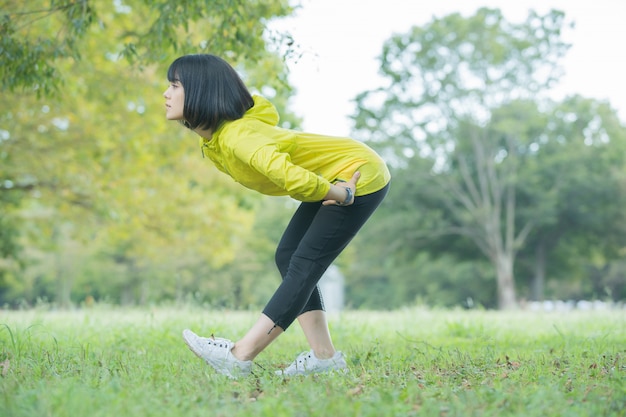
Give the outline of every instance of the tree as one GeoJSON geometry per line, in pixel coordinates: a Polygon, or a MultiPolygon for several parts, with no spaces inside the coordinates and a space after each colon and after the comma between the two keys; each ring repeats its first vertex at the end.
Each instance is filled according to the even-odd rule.
{"type": "Polygon", "coordinates": [[[470,239],[490,261],[496,274],[499,308],[506,309],[516,307],[514,264],[517,252],[535,225],[535,219],[528,218],[522,223],[517,223],[518,170],[526,151],[542,125],[509,117],[504,125],[494,118],[494,110],[524,106],[525,99],[536,99],[556,81],[560,72],[558,62],[569,46],[559,37],[565,22],[563,13],[553,10],[543,16],[531,11],[525,22],[518,24],[507,22],[498,10],[482,8],[469,18],[454,14],[435,20],[423,27],[415,27],[408,33],[395,36],[385,43],[381,59],[381,71],[389,84],[377,90],[364,92],[357,97],[358,112],[355,118],[356,131],[364,132],[392,163],[404,168],[412,158],[429,159],[432,179],[439,186],[444,217],[437,234],[458,234],[470,239]]]}
{"type": "Polygon", "coordinates": [[[268,37],[264,36],[268,19],[289,14],[292,10],[286,0],[259,1],[239,0],[216,0],[209,2],[205,0],[129,0],[110,3],[100,0],[32,0],[28,2],[7,0],[0,15],[0,76],[2,92],[19,89],[32,90],[47,95],[57,90],[64,80],[63,72],[58,69],[61,62],[78,61],[85,55],[80,42],[90,37],[94,26],[111,34],[120,46],[108,53],[125,58],[130,62],[145,65],[162,62],[174,53],[210,51],[226,54],[229,59],[236,62],[245,59],[253,62],[267,55],[266,40],[271,40],[274,50],[283,49],[286,54],[292,51],[293,42],[288,34],[274,33],[268,37]],[[109,25],[113,17],[117,22],[113,25],[109,25]]]}
{"type": "MultiPolygon", "coordinates": [[[[42,2],[10,3],[5,18],[15,31],[3,34],[3,42],[13,43],[14,49],[34,47],[32,51],[2,62],[3,90],[7,98],[0,105],[0,195],[1,213],[9,213],[9,196],[20,196],[10,207],[14,228],[0,234],[3,246],[18,253],[19,243],[31,249],[24,256],[27,269],[20,274],[20,287],[7,278],[7,286],[13,287],[4,302],[29,294],[31,300],[38,296],[31,288],[55,288],[54,299],[68,303],[78,284],[119,301],[144,302],[151,298],[203,288],[204,277],[232,262],[251,230],[259,202],[201,159],[195,136],[165,120],[162,111],[166,66],[176,55],[202,50],[225,56],[245,77],[249,87],[270,97],[282,111],[291,92],[282,59],[266,47],[262,31],[266,19],[289,11],[286,2],[244,2],[222,1],[213,3],[210,9],[202,8],[205,2],[127,2],[109,10],[103,1],[81,1],[53,7],[42,2]],[[46,18],[17,25],[12,19],[20,19],[37,10],[47,10],[46,18]],[[70,14],[86,27],[80,31],[57,31],[71,23],[70,14]],[[66,8],[89,6],[80,17],[66,8]],[[57,52],[53,49],[81,51],[79,56],[57,52]],[[54,70],[28,75],[28,71],[39,71],[47,65],[54,70]],[[39,53],[36,67],[27,57],[39,53]],[[23,74],[15,66],[22,58],[23,74]],[[40,43],[43,49],[39,50],[33,44],[40,43]],[[206,14],[222,10],[224,14],[206,14]]],[[[283,110],[283,126],[294,126],[300,121],[283,110]]]]}
{"type": "Polygon", "coordinates": [[[19,231],[15,207],[18,200],[15,192],[11,193],[0,193],[0,207],[2,207],[2,211],[0,211],[0,300],[2,300],[11,286],[9,282],[14,281],[16,268],[19,264],[21,248],[18,241],[19,231]]]}
{"type": "Polygon", "coordinates": [[[614,110],[606,103],[573,95],[560,103],[554,103],[545,109],[546,127],[533,145],[534,157],[528,160],[523,173],[526,196],[521,195],[521,205],[527,204],[528,196],[541,190],[543,207],[548,209],[539,212],[542,222],[531,232],[526,246],[521,249],[522,275],[532,277],[528,298],[543,301],[546,276],[572,282],[589,279],[588,268],[604,269],[611,261],[620,257],[620,251],[626,246],[625,215],[623,208],[626,202],[623,168],[626,163],[626,130],[614,110]]]}

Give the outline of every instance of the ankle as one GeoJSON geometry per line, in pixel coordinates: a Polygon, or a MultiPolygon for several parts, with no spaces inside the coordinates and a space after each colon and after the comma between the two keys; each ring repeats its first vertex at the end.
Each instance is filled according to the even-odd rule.
{"type": "Polygon", "coordinates": [[[336,352],[335,349],[330,349],[326,348],[322,349],[318,349],[313,349],[313,353],[316,358],[320,360],[325,360],[333,358],[336,352]]]}
{"type": "Polygon", "coordinates": [[[253,360],[255,356],[251,353],[246,351],[243,347],[237,344],[235,344],[233,348],[231,350],[231,354],[237,359],[241,361],[249,361],[253,360]]]}

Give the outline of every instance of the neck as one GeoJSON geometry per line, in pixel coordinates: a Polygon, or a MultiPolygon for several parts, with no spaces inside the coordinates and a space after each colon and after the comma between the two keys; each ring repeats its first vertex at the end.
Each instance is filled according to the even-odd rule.
{"type": "Polygon", "coordinates": [[[213,132],[209,129],[202,129],[198,128],[193,131],[202,137],[210,140],[212,137],[213,132]]]}

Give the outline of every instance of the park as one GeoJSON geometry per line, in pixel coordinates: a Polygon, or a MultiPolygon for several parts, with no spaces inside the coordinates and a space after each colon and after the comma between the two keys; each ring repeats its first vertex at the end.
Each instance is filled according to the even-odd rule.
{"type": "Polygon", "coordinates": [[[198,53],[218,55],[234,67],[252,93],[269,99],[281,116],[276,129],[300,132],[306,116],[292,110],[298,86],[291,84],[290,69],[311,54],[295,35],[270,24],[298,12],[299,3],[285,0],[104,1],[85,0],[8,2],[0,10],[0,76],[3,99],[0,103],[0,416],[234,416],[470,416],[624,416],[626,408],[626,139],[626,123],[610,101],[575,93],[557,99],[549,93],[559,83],[571,45],[564,34],[575,29],[574,19],[561,9],[530,11],[520,20],[510,20],[500,8],[479,7],[471,14],[449,12],[392,35],[379,47],[378,60],[381,88],[364,87],[352,100],[350,137],[379,153],[391,172],[391,186],[385,200],[330,268],[342,281],[327,292],[328,322],[335,343],[345,355],[349,371],[289,378],[275,375],[307,347],[301,329],[295,324],[255,360],[250,376],[234,380],[223,378],[187,351],[180,334],[185,327],[216,336],[242,337],[281,282],[275,260],[276,245],[301,201],[286,195],[270,196],[252,192],[217,168],[198,136],[165,117],[169,64],[179,56],[198,53]]]}

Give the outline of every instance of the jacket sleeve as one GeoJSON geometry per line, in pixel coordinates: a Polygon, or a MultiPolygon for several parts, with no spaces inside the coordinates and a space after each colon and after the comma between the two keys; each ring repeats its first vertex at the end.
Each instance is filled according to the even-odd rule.
{"type": "Polygon", "coordinates": [[[274,144],[266,144],[256,150],[249,160],[250,166],[258,172],[266,177],[277,186],[285,190],[288,195],[295,199],[302,201],[320,201],[325,197],[331,186],[329,181],[313,172],[292,163],[289,153],[279,151],[274,144]]]}

